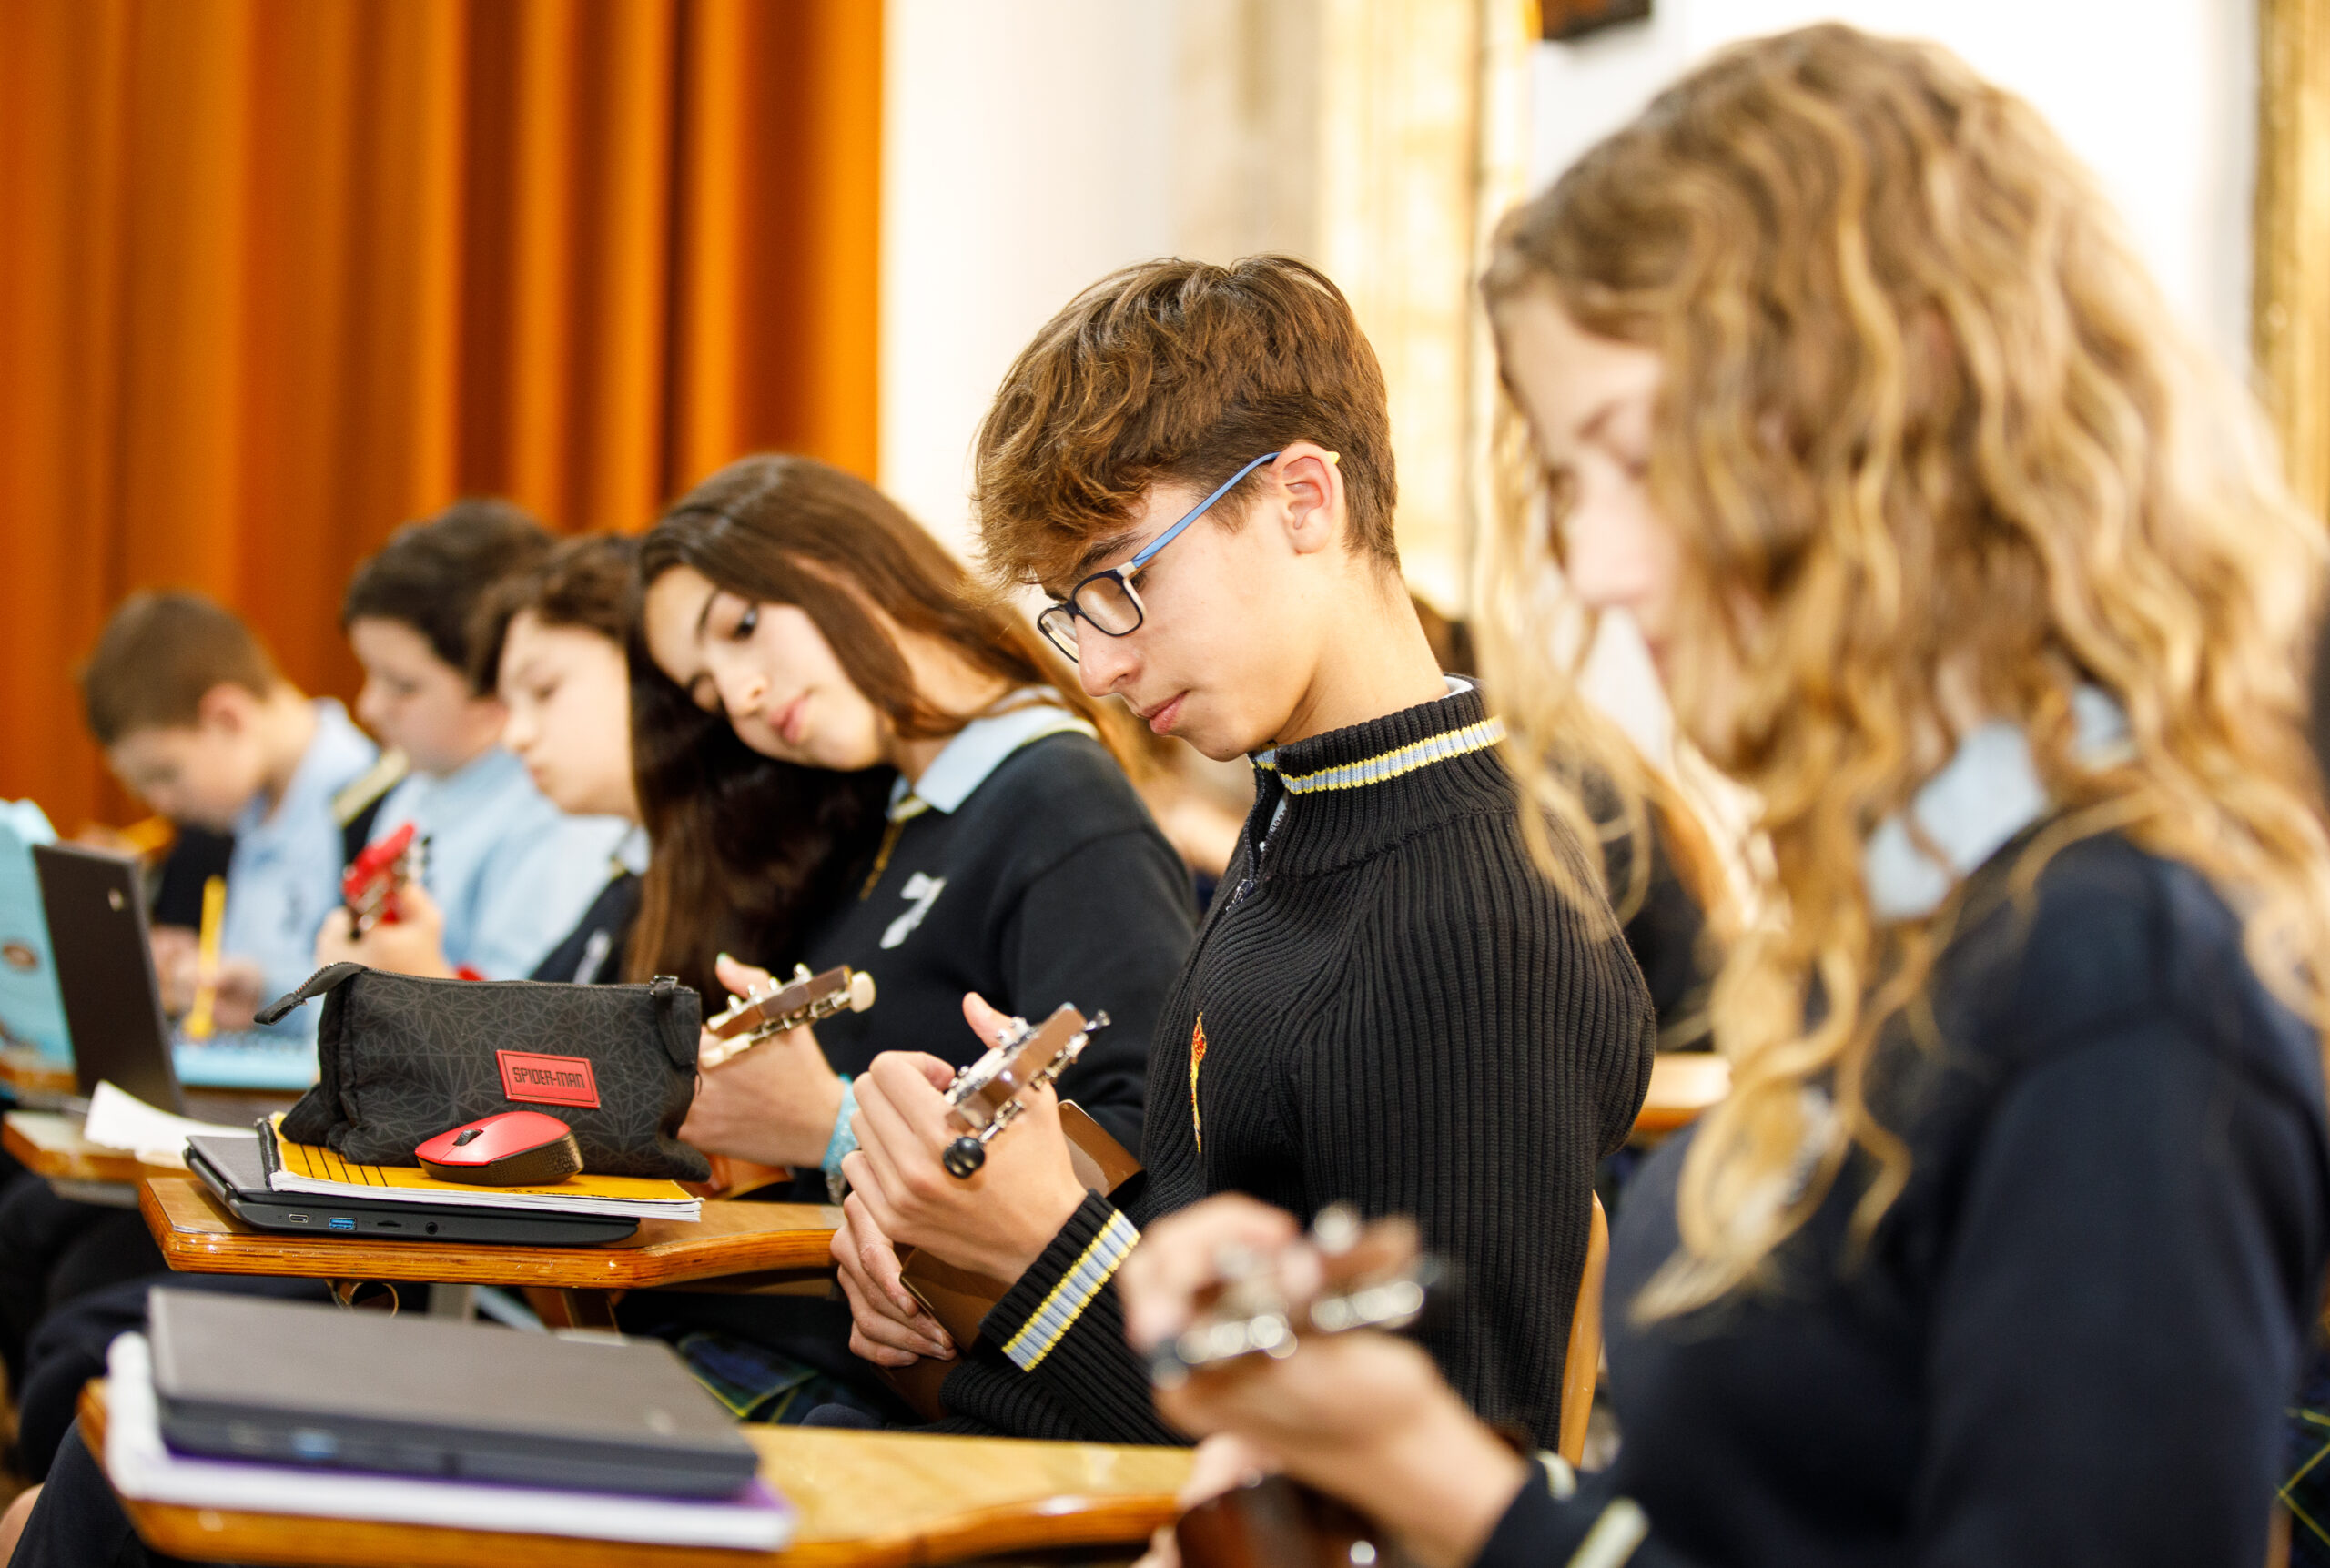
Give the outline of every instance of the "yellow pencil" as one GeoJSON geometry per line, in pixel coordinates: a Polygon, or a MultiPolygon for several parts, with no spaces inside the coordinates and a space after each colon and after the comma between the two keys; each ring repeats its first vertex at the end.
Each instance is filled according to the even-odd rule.
{"type": "Polygon", "coordinates": [[[226,898],[225,878],[214,875],[205,882],[198,942],[197,984],[193,1002],[185,1023],[184,1033],[189,1039],[208,1039],[214,1032],[213,1015],[220,966],[221,945],[226,898]]]}

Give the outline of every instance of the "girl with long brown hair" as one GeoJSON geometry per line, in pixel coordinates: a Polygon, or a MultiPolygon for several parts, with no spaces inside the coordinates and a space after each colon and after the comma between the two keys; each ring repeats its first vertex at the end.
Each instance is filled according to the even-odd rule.
{"type": "MultiPolygon", "coordinates": [[[[630,953],[634,973],[665,972],[746,992],[771,968],[849,965],[875,976],[878,1004],[771,1041],[704,1075],[684,1137],[707,1151],[800,1172],[799,1195],[823,1203],[853,1139],[851,1080],[882,1050],[912,1049],[966,1064],[982,1044],[964,1025],[967,995],[1034,1018],[1068,1001],[1110,1016],[1060,1087],[1127,1148],[1139,1148],[1148,1043],[1160,1002],[1193,931],[1190,878],[1102,740],[1104,720],[1073,682],[1059,683],[1031,627],[976,594],[956,561],[892,501],[863,480],[805,457],[759,456],[724,468],[672,507],[641,544],[643,609],[634,673],[635,739],[642,813],[654,848],[630,953]]],[[[807,1323],[791,1308],[776,1341],[855,1378],[866,1370],[846,1354],[846,1310],[807,1323]]],[[[942,1330],[915,1308],[917,1338],[894,1359],[953,1353],[942,1330]]]]}
{"type": "MultiPolygon", "coordinates": [[[[1643,626],[1687,733],[1761,802],[1760,923],[1734,944],[1713,987],[1712,1037],[1736,1067],[1733,1096],[1655,1157],[1628,1193],[1610,1260],[1607,1368],[1624,1443],[1614,1470],[1579,1483],[1527,1464],[1471,1420],[1409,1346],[1356,1335],[1159,1397],[1191,1430],[1239,1433],[1271,1462],[1368,1506],[1427,1563],[2227,1564],[2264,1560],[2281,1436],[2330,1253],[2323,1031],[2330,1015],[2330,853],[2304,733],[2303,654],[2325,544],[2277,481],[2246,401],[2187,347],[2092,182],[2031,109],[1940,50],[1827,25],[1737,47],[1687,77],[1506,222],[1487,281],[1505,377],[1547,473],[1551,510],[1518,516],[1498,542],[1502,603],[1481,622],[1518,765],[1556,811],[1575,803],[1535,761],[1570,736],[1575,687],[1526,606],[1555,561],[1587,612],[1625,608],[1643,626]]],[[[1120,1277],[1137,1340],[1175,1332],[1223,1244],[1285,1238],[1287,1217],[1228,1205],[1157,1229],[1120,1277]]]]}

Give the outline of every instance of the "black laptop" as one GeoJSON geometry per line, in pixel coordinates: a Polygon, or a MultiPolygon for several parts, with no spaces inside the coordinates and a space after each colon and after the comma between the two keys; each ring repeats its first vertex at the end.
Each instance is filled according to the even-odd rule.
{"type": "Polygon", "coordinates": [[[187,1142],[187,1165],[238,1219],[256,1229],[272,1231],[383,1239],[578,1246],[623,1239],[635,1232],[638,1221],[634,1217],[567,1214],[278,1192],[269,1188],[258,1138],[195,1134],[187,1142]]]}
{"type": "Polygon", "coordinates": [[[258,1139],[199,1134],[188,1138],[187,1166],[238,1219],[258,1229],[395,1239],[574,1246],[622,1239],[635,1233],[638,1219],[626,1216],[579,1215],[278,1192],[269,1188],[258,1139]]]}
{"type": "MultiPolygon", "coordinates": [[[[129,857],[76,845],[35,845],[32,853],[42,892],[51,952],[72,1046],[79,1090],[86,1098],[102,1079],[159,1108],[225,1125],[244,1125],[289,1103],[289,1094],[241,1094],[183,1089],[173,1062],[173,1040],[154,966],[138,864],[129,857]]],[[[302,1081],[313,1076],[313,1047],[299,1040],[285,1040],[302,1064],[302,1081]]]]}
{"type": "Polygon", "coordinates": [[[561,1338],[442,1320],[158,1288],[148,1295],[153,1373],[163,1438],[178,1452],[322,1467],[671,1497],[733,1497],[757,1473],[757,1452],[671,1348],[656,1340],[561,1338]]]}

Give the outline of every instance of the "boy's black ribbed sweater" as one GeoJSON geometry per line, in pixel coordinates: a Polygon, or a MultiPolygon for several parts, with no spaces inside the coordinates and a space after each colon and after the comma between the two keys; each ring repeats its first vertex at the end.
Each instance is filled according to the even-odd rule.
{"type": "Polygon", "coordinates": [[[1476,1411],[1555,1436],[1565,1342],[1586,1245],[1595,1163],[1626,1138],[1646,1087],[1656,1031],[1645,986],[1623,943],[1559,895],[1532,864],[1517,829],[1517,796],[1476,690],[1289,745],[1263,759],[1241,863],[1226,879],[1163,1010],[1150,1055],[1142,1188],[1126,1215],[1092,1195],[994,1312],[944,1389],[958,1429],[1117,1442],[1185,1442],[1154,1413],[1144,1369],[1125,1342],[1110,1276],[1140,1224],[1220,1191],[1242,1191],[1307,1219],[1339,1199],[1370,1215],[1412,1214],[1462,1282],[1418,1334],[1476,1411]]]}

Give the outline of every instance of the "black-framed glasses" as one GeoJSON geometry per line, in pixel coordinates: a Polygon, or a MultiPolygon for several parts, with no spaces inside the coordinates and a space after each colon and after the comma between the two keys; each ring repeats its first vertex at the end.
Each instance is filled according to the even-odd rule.
{"type": "Polygon", "coordinates": [[[1094,573],[1079,582],[1065,599],[1053,604],[1038,618],[1038,628],[1057,649],[1072,662],[1078,661],[1079,621],[1084,622],[1111,638],[1128,635],[1144,623],[1145,609],[1130,581],[1167,545],[1209,511],[1248,475],[1282,454],[1274,450],[1250,461],[1123,565],[1094,573]]]}

